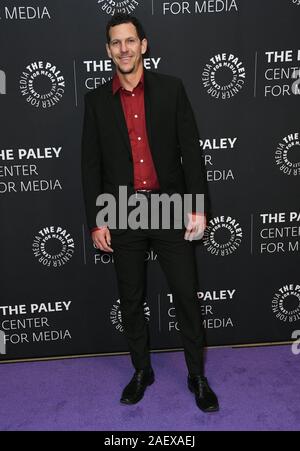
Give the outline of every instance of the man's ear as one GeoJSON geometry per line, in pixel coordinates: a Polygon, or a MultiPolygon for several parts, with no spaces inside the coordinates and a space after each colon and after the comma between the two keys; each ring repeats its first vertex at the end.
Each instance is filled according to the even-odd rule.
{"type": "Polygon", "coordinates": [[[109,58],[112,58],[109,46],[106,42],[106,50],[109,58]]]}
{"type": "Polygon", "coordinates": [[[147,39],[145,37],[141,42],[142,49],[141,53],[144,54],[146,53],[148,45],[147,39]]]}

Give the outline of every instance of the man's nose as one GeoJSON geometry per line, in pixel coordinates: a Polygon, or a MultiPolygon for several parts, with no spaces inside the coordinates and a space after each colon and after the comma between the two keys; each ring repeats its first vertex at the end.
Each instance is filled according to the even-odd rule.
{"type": "Polygon", "coordinates": [[[122,41],[124,42],[121,42],[121,51],[122,53],[126,53],[128,50],[127,44],[126,41],[122,41]]]}

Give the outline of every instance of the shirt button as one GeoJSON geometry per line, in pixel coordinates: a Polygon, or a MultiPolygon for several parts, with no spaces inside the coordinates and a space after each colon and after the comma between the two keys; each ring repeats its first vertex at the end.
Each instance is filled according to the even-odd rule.
{"type": "Polygon", "coordinates": [[[146,181],[143,181],[143,184],[146,184],[146,181]]]}
{"type": "Polygon", "coordinates": [[[139,142],[142,138],[140,137],[138,137],[139,142]]]}
{"type": "Polygon", "coordinates": [[[133,116],[136,118],[138,118],[138,115],[136,114],[133,116]]]}
{"type": "Polygon", "coordinates": [[[135,96],[134,92],[133,94],[132,92],[132,96],[135,96]]]}
{"type": "Polygon", "coordinates": [[[143,163],[144,161],[145,160],[141,159],[140,162],[143,163]]]}

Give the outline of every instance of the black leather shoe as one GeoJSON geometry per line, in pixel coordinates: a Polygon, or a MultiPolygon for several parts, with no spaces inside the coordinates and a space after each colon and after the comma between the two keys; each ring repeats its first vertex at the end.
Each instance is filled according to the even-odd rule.
{"type": "Polygon", "coordinates": [[[219,406],[217,396],[212,390],[209,385],[206,377],[200,375],[194,376],[188,375],[188,387],[190,391],[194,393],[197,406],[204,412],[215,412],[219,410],[219,406]]]}
{"type": "Polygon", "coordinates": [[[124,389],[121,397],[120,402],[124,404],[134,404],[138,402],[142,399],[147,386],[151,385],[154,381],[154,373],[152,368],[148,369],[140,370],[135,371],[134,375],[128,385],[124,389]]]}

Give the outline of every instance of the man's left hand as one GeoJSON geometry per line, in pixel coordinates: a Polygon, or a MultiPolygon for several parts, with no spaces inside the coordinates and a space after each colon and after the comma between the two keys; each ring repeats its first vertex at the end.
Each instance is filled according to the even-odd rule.
{"type": "Polygon", "coordinates": [[[188,218],[189,220],[184,237],[184,239],[191,241],[196,239],[198,240],[202,238],[204,231],[206,227],[206,215],[203,213],[188,213],[188,218]]]}

